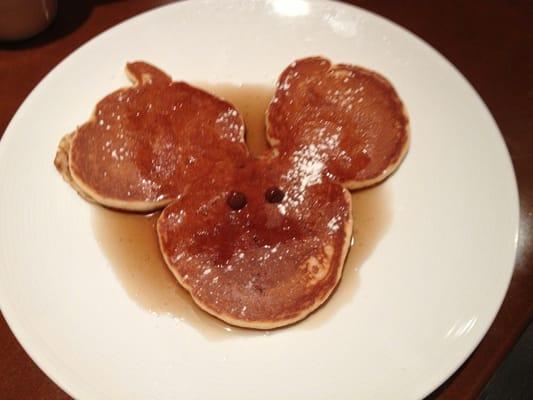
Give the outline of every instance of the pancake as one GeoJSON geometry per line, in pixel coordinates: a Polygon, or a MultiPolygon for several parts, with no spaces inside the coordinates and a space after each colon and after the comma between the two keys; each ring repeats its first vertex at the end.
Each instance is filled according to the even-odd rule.
{"type": "Polygon", "coordinates": [[[335,183],[324,179],[320,161],[312,158],[296,157],[252,160],[231,177],[225,176],[225,184],[215,190],[192,190],[185,196],[165,208],[158,220],[157,228],[161,251],[168,266],[179,282],[191,295],[194,301],[205,311],[233,325],[258,329],[270,329],[290,324],[302,319],[318,307],[330,296],[340,279],[352,232],[351,198],[348,191],[335,183]],[[226,202],[231,192],[241,192],[246,198],[246,205],[237,211],[226,202]],[[280,188],[284,198],[276,204],[266,200],[265,192],[272,187],[280,188]],[[307,172],[312,163],[318,163],[312,174],[307,172]]]}
{"type": "Polygon", "coordinates": [[[282,73],[266,116],[267,138],[272,147],[258,158],[251,158],[244,144],[244,120],[232,105],[183,82],[172,82],[170,77],[151,65],[141,62],[128,64],[127,71],[135,86],[114,92],[98,103],[92,119],[61,141],[55,162],[57,168],[78,192],[87,199],[109,207],[138,211],[147,211],[165,207],[156,223],[159,245],[166,264],[178,281],[190,294],[198,306],[214,316],[236,326],[259,329],[271,329],[291,324],[304,318],[326,301],[340,280],[352,233],[351,197],[347,189],[367,186],[381,181],[398,166],[408,147],[408,120],[400,99],[388,81],[377,73],[358,67],[340,64],[334,65],[319,56],[296,61],[282,73]]]}
{"type": "Polygon", "coordinates": [[[68,169],[74,188],[96,202],[112,208],[134,211],[149,211],[161,208],[186,192],[196,180],[207,181],[211,171],[231,169],[248,155],[244,140],[244,122],[237,110],[230,104],[183,82],[172,82],[169,76],[143,61],[127,64],[126,71],[135,86],[118,90],[107,96],[98,103],[90,120],[78,128],[73,135],[65,140],[59,150],[56,165],[68,162],[68,169]]]}
{"type": "Polygon", "coordinates": [[[349,189],[357,189],[375,184],[383,180],[395,170],[407,151],[409,138],[408,119],[403,105],[393,86],[382,76],[375,72],[356,66],[341,64],[333,65],[329,60],[319,57],[312,57],[295,61],[283,71],[278,80],[275,94],[267,113],[267,137],[271,145],[277,146],[280,152],[289,154],[312,146],[320,153],[327,166],[328,175],[349,189]]]}

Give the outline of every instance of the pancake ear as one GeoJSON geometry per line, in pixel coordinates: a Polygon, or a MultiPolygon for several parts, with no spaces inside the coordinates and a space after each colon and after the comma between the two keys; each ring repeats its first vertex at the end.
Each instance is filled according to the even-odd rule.
{"type": "Polygon", "coordinates": [[[133,62],[126,65],[126,71],[135,86],[116,90],[99,101],[90,119],[79,127],[73,136],[60,144],[56,166],[76,190],[98,203],[112,208],[133,211],[152,211],[161,208],[174,199],[188,193],[188,187],[197,181],[209,178],[213,169],[219,168],[227,173],[248,157],[244,137],[244,119],[231,104],[183,82],[172,82],[169,76],[157,68],[144,62],[133,62]],[[201,140],[206,146],[195,146],[201,140]]]}
{"type": "Polygon", "coordinates": [[[142,85],[146,84],[159,83],[171,83],[171,77],[159,69],[151,65],[141,61],[137,61],[135,62],[127,63],[125,70],[126,74],[135,86],[140,84],[142,85]]]}
{"type": "Polygon", "coordinates": [[[267,111],[266,120],[268,142],[283,154],[300,158],[304,155],[318,159],[325,164],[328,176],[349,189],[358,189],[379,183],[396,170],[407,151],[409,142],[409,120],[403,104],[392,84],[384,77],[376,72],[358,66],[345,64],[332,64],[329,60],[319,57],[310,57],[295,61],[282,72],[276,86],[276,91],[267,111]]]}

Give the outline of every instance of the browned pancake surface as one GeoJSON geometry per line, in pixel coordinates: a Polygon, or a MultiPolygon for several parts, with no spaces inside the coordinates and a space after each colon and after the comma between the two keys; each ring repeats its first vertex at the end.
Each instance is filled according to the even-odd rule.
{"type": "Polygon", "coordinates": [[[275,95],[269,107],[267,121],[268,127],[267,134],[272,144],[278,144],[280,151],[289,153],[312,146],[326,162],[329,176],[350,188],[364,187],[382,180],[396,168],[406,151],[408,142],[408,121],[401,101],[391,84],[381,75],[363,68],[344,64],[332,65],[330,61],[320,57],[313,57],[296,61],[286,68],[279,78],[275,95]]]}
{"type": "Polygon", "coordinates": [[[195,190],[165,208],[157,224],[161,249],[172,272],[202,308],[229,323],[245,327],[270,328],[285,325],[303,318],[325,301],[339,280],[351,233],[351,208],[349,195],[341,186],[323,179],[318,168],[311,178],[301,170],[314,160],[297,161],[290,159],[272,160],[251,160],[216,189],[195,190]],[[226,204],[229,191],[241,191],[247,198],[247,206],[237,211],[226,204]],[[269,203],[265,198],[265,191],[272,186],[278,187],[286,194],[280,203],[269,203]]]}
{"type": "Polygon", "coordinates": [[[315,57],[296,61],[282,73],[267,115],[267,136],[273,148],[257,159],[250,158],[244,143],[244,126],[242,118],[233,106],[183,82],[172,82],[170,77],[151,65],[141,62],[128,64],[127,71],[136,86],[114,92],[98,103],[92,119],[63,141],[55,165],[64,170],[67,162],[73,186],[87,197],[107,206],[131,210],[151,210],[169,204],[158,219],[157,228],[161,251],[168,266],[182,286],[188,290],[196,303],[206,311],[231,324],[261,329],[273,328],[299,321],[326,301],[340,280],[352,232],[351,200],[347,188],[362,187],[382,180],[396,168],[408,147],[408,122],[402,104],[393,87],[380,75],[359,67],[332,64],[323,58],[315,57]],[[246,198],[246,206],[235,211],[227,202],[230,192],[241,192],[246,198]],[[271,187],[279,188],[284,194],[281,202],[268,202],[265,193],[271,187]]]}
{"type": "Polygon", "coordinates": [[[69,157],[69,166],[73,179],[90,197],[107,206],[135,210],[149,210],[160,207],[182,194],[197,180],[207,181],[212,170],[224,170],[233,168],[233,164],[248,155],[243,141],[244,124],[240,115],[232,105],[183,82],[172,82],[168,76],[149,64],[138,62],[127,65],[127,72],[137,84],[133,87],[116,91],[99,102],[90,121],[78,128],[72,140],[69,157]]]}

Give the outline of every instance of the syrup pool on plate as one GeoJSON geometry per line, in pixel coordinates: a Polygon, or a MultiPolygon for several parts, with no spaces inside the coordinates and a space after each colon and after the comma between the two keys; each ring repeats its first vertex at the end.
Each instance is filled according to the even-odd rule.
{"type": "MultiPolygon", "coordinates": [[[[93,219],[93,227],[97,240],[125,291],[138,305],[147,311],[162,315],[169,315],[195,327],[209,339],[222,339],[237,334],[259,334],[259,332],[233,327],[209,315],[196,306],[189,295],[178,283],[166,266],[159,250],[155,225],[159,213],[144,215],[114,211],[98,206],[94,206],[93,219]]],[[[312,328],[327,322],[328,317],[334,314],[337,309],[351,300],[357,289],[357,278],[358,270],[373,252],[379,243],[389,224],[391,216],[389,191],[386,182],[373,188],[352,192],[352,207],[354,222],[354,238],[344,267],[343,276],[331,299],[308,318],[287,329],[303,326],[312,328]]],[[[247,127],[246,140],[252,155],[256,156],[268,147],[265,135],[265,112],[274,91],[273,87],[254,85],[196,85],[234,104],[243,116],[247,127]]]]}

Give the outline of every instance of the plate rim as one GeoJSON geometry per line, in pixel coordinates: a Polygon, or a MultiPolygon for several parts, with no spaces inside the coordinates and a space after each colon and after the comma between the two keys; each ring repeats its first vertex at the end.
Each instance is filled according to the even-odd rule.
{"type": "MultiPolygon", "coordinates": [[[[440,62],[444,62],[462,82],[474,96],[483,109],[497,133],[497,139],[503,152],[503,158],[514,181],[510,183],[514,192],[509,194],[513,197],[514,214],[512,223],[514,232],[512,258],[510,267],[506,269],[505,288],[494,303],[494,308],[489,314],[488,322],[472,339],[473,345],[459,357],[458,361],[453,367],[447,368],[447,373],[430,386],[421,394],[420,398],[424,398],[436,390],[452,376],[467,360],[475,351],[492,326],[498,314],[507,295],[516,264],[517,252],[520,230],[520,213],[519,194],[516,174],[510,153],[498,124],[484,100],[460,70],[437,49],[413,32],[399,24],[383,16],[359,6],[345,3],[338,0],[302,0],[308,2],[329,3],[341,8],[355,10],[359,13],[368,15],[382,23],[389,24],[402,31],[411,41],[415,41],[438,58],[440,62]]],[[[24,351],[43,373],[71,397],[76,398],[75,394],[84,398],[96,393],[88,392],[86,388],[97,389],[94,385],[84,383],[89,386],[77,385],[85,380],[69,368],[59,359],[52,357],[52,352],[37,348],[28,330],[23,325],[10,306],[6,307],[6,296],[0,287],[0,310],[9,328],[24,351]],[[73,377],[79,380],[74,385],[70,379],[73,377]]],[[[160,12],[162,9],[174,7],[178,8],[184,4],[193,2],[193,0],[187,0],[179,2],[159,5],[141,12],[110,27],[92,37],[67,54],[45,74],[31,90],[11,118],[0,140],[0,158],[5,157],[10,142],[16,134],[12,133],[12,126],[17,123],[28,103],[50,78],[58,73],[69,60],[110,32],[136,20],[144,18],[149,14],[160,12]]],[[[202,0],[195,2],[206,4],[214,2],[211,0],[202,0]]],[[[241,4],[243,0],[229,0],[235,4],[241,4]]],[[[106,394],[102,398],[109,398],[106,394]]]]}

